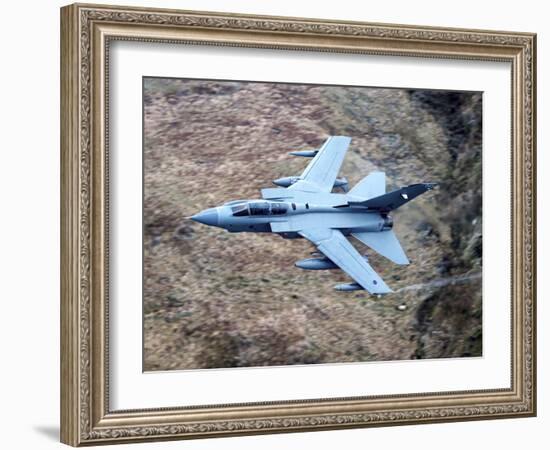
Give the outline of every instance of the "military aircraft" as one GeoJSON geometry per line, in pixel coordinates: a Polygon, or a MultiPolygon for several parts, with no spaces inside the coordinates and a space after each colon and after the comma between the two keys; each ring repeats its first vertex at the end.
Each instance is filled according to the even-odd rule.
{"type": "Polygon", "coordinates": [[[425,192],[434,188],[437,183],[426,183],[414,184],[386,193],[385,172],[372,172],[348,191],[347,180],[337,176],[352,138],[344,136],[330,136],[318,150],[311,150],[291,152],[292,155],[313,158],[300,176],[287,177],[274,180],[278,188],[267,188],[261,190],[263,200],[234,200],[217,207],[204,210],[189,218],[197,222],[226,229],[230,232],[274,232],[285,238],[306,238],[316,246],[318,251],[314,253],[315,257],[301,260],[294,264],[299,268],[311,270],[335,269],[339,268],[348,274],[355,282],[336,285],[335,289],[342,291],[365,290],[372,294],[386,294],[392,291],[370,265],[367,257],[360,254],[345,237],[351,235],[375,251],[397,264],[410,264],[392,228],[393,220],[389,213],[425,192]],[[340,187],[344,193],[333,192],[335,187],[340,187]]]}

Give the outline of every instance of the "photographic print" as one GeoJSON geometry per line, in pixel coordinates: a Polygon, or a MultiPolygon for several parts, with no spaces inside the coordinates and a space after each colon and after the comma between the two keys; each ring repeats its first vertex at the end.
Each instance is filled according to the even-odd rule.
{"type": "Polygon", "coordinates": [[[482,357],[482,94],[477,92],[143,77],[143,286],[144,370],[202,369],[470,357],[482,357]]]}

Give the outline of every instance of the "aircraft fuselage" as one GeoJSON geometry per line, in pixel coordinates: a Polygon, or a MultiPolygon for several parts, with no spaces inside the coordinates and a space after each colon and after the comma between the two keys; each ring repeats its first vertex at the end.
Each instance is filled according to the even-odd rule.
{"type": "Polygon", "coordinates": [[[347,234],[354,232],[373,232],[391,229],[393,224],[392,218],[377,211],[368,212],[363,209],[356,209],[348,207],[336,208],[331,206],[303,203],[257,200],[244,200],[230,202],[218,207],[206,209],[191,218],[196,221],[207,225],[219,227],[231,232],[273,232],[278,233],[284,237],[298,237],[293,234],[305,227],[310,228],[320,227],[338,229],[347,234]],[[284,229],[279,229],[278,224],[284,224],[284,229]]]}

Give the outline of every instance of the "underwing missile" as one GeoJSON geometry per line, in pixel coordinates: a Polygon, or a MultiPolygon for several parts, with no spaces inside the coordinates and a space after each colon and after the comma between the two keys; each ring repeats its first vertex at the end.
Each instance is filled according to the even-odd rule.
{"type": "Polygon", "coordinates": [[[342,283],[344,284],[339,284],[334,287],[336,291],[343,291],[347,292],[350,291],[365,290],[362,286],[357,283],[342,283]]]}
{"type": "Polygon", "coordinates": [[[338,268],[339,267],[329,259],[324,257],[319,258],[309,258],[297,261],[295,264],[296,267],[307,270],[329,270],[338,268]]]}
{"type": "Polygon", "coordinates": [[[336,291],[342,291],[347,292],[352,291],[365,290],[362,286],[357,283],[351,282],[353,283],[345,283],[339,284],[334,287],[336,291]]]}
{"type": "Polygon", "coordinates": [[[301,177],[296,176],[292,176],[290,177],[284,177],[274,180],[273,181],[274,184],[281,187],[288,187],[297,182],[300,178],[301,177]]]}
{"type": "Polygon", "coordinates": [[[310,157],[314,157],[317,155],[318,151],[319,150],[307,150],[303,151],[295,151],[288,153],[293,156],[310,157]]]}

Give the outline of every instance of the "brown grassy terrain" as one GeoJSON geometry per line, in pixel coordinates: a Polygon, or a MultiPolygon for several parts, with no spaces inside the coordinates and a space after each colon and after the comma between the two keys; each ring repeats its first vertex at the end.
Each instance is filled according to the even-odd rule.
{"type": "Polygon", "coordinates": [[[388,89],[145,78],[144,85],[144,370],[156,370],[391,360],[397,359],[481,356],[481,94],[388,89]],[[340,173],[353,185],[373,170],[385,171],[390,189],[415,182],[440,181],[440,188],[425,194],[394,213],[395,229],[412,264],[398,267],[354,241],[360,252],[368,253],[374,268],[396,292],[378,299],[364,292],[344,293],[334,291],[333,285],[351,280],[340,271],[304,271],[293,266],[296,260],[308,257],[314,246],[304,240],[285,240],[274,234],[231,233],[184,219],[198,211],[238,198],[260,198],[259,188],[272,186],[271,179],[300,174],[310,160],[288,156],[289,151],[318,147],[329,135],[347,135],[353,139],[340,173]]]}

